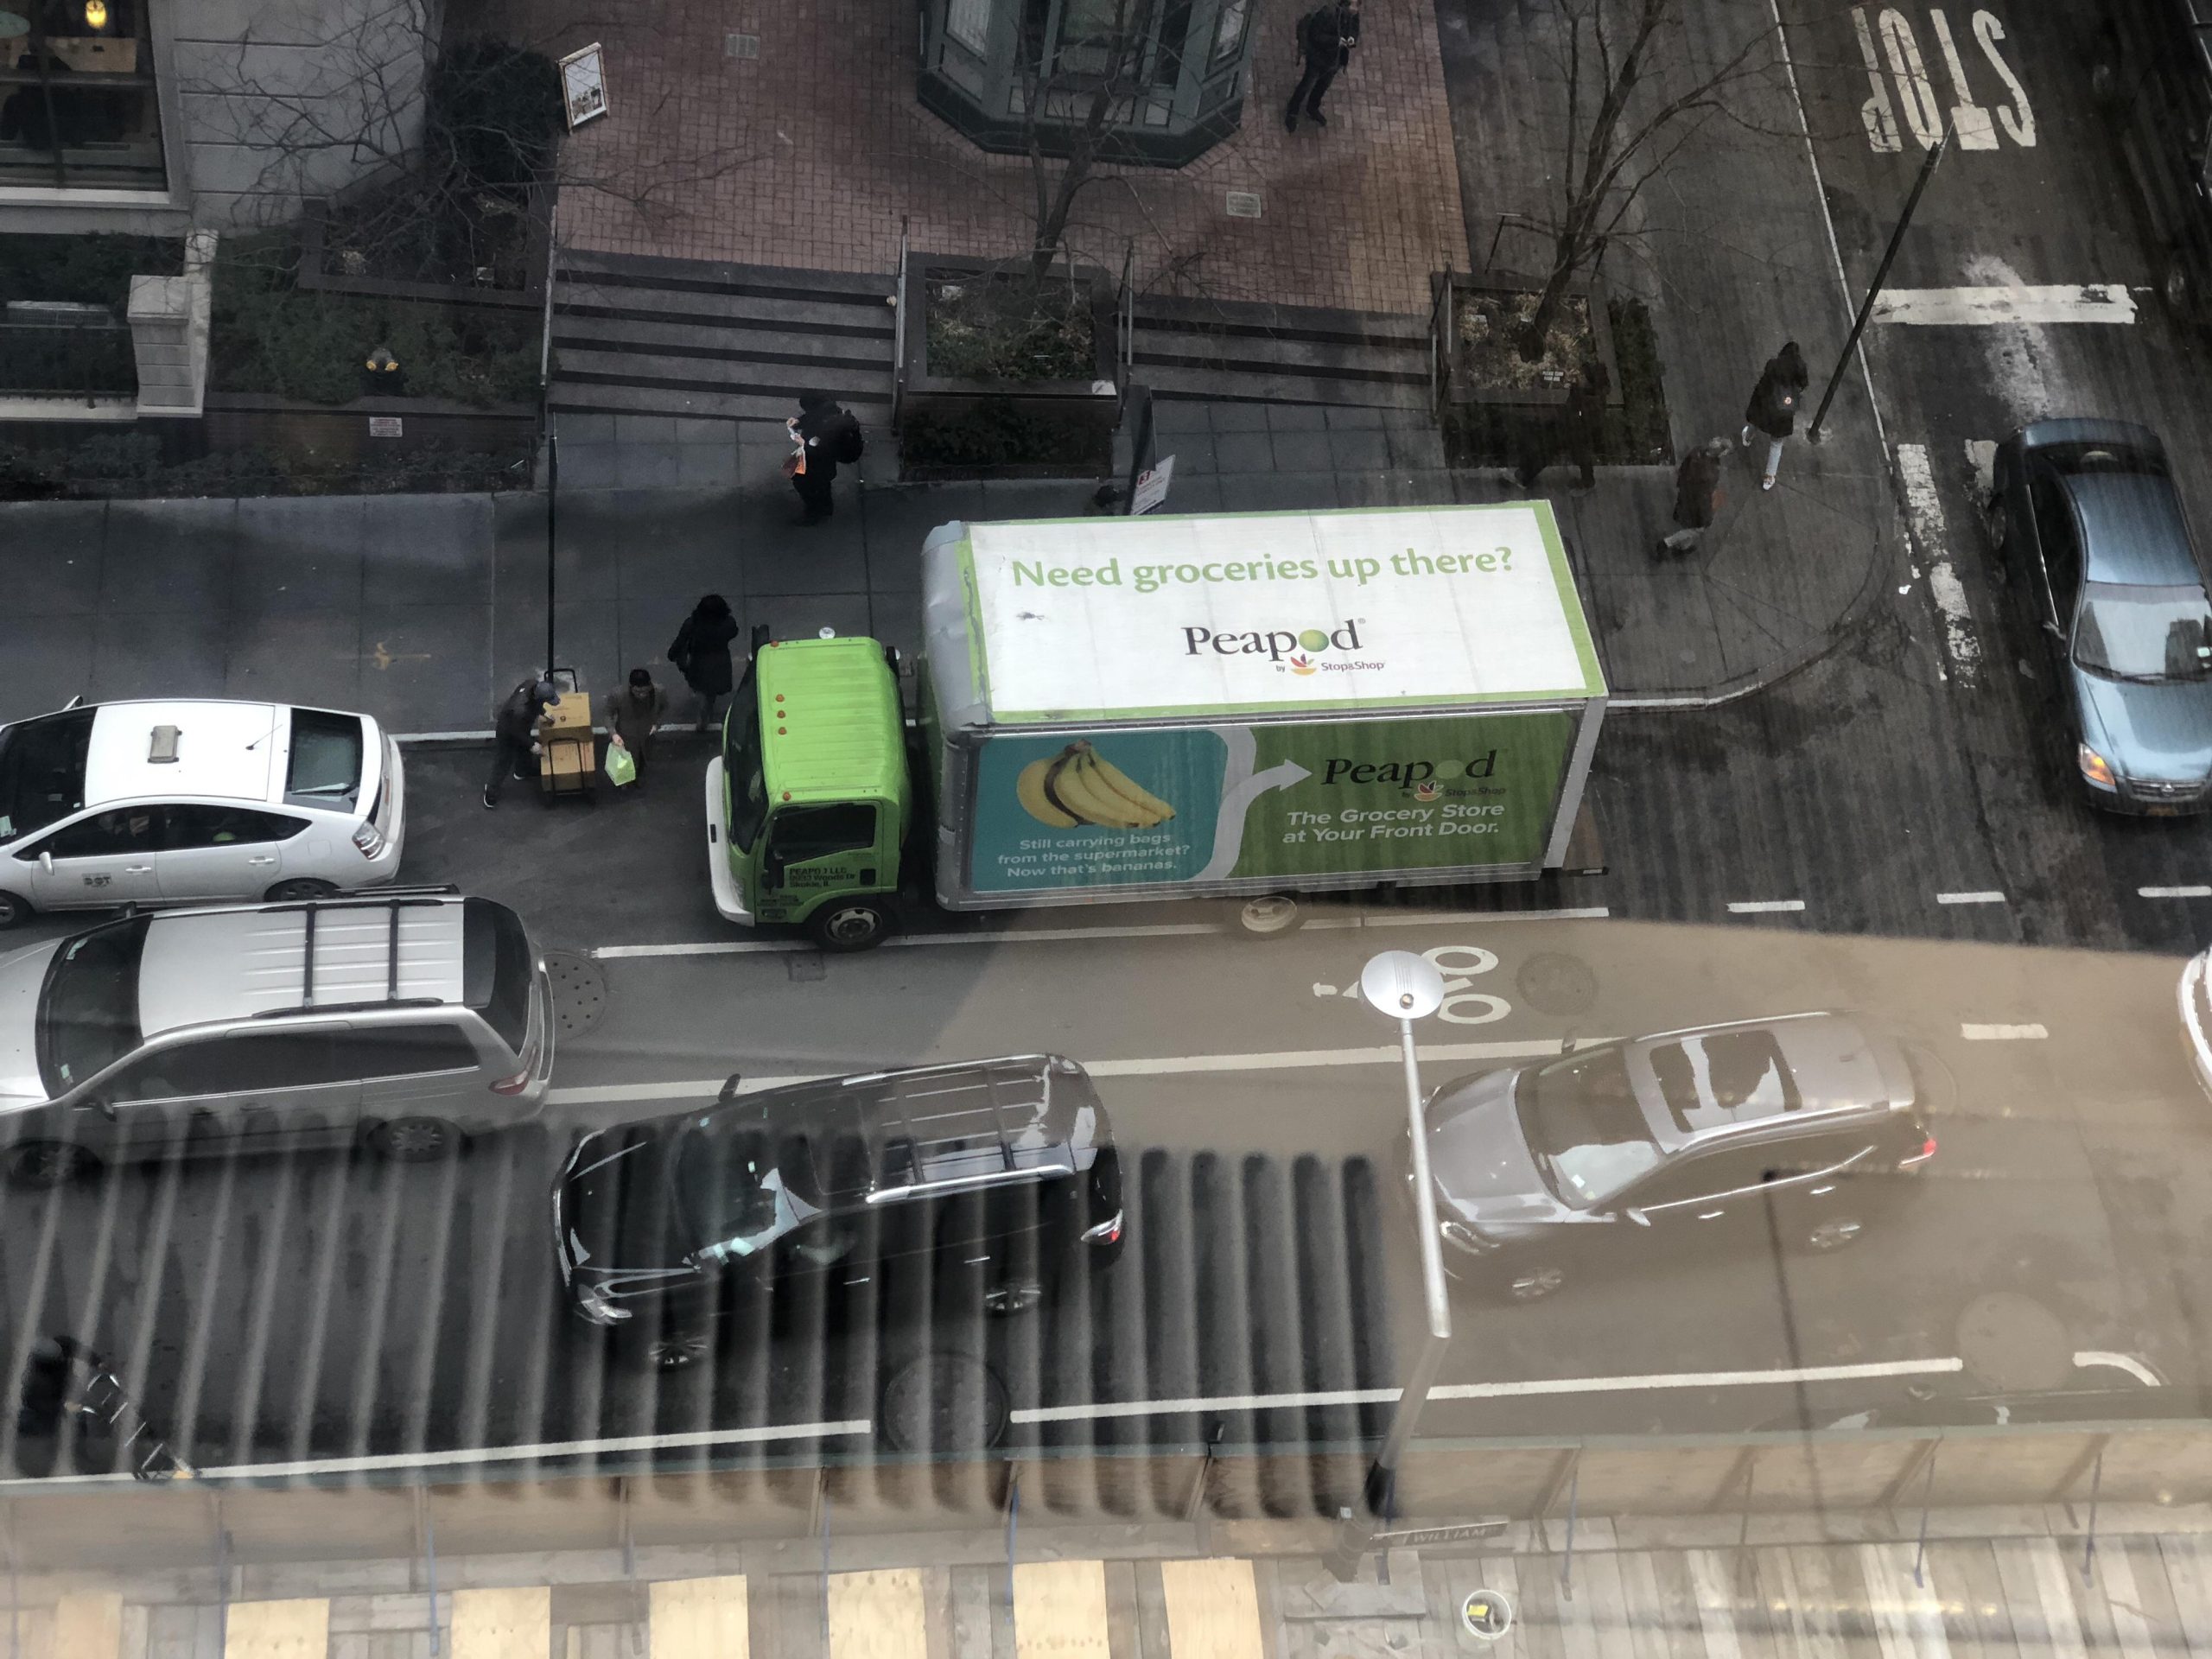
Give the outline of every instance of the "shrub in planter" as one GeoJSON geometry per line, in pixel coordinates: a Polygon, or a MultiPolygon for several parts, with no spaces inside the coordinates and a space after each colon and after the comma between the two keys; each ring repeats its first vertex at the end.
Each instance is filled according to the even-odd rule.
{"type": "MultiPolygon", "coordinates": [[[[1595,459],[1603,465],[1658,464],[1674,460],[1668,411],[1655,334],[1647,307],[1640,300],[1615,298],[1608,302],[1607,315],[1619,377],[1620,406],[1605,410],[1595,459]]],[[[1522,435],[1530,422],[1551,423],[1559,418],[1554,410],[1478,403],[1449,404],[1441,416],[1448,462],[1455,467],[1517,464],[1523,453],[1522,435]]]]}
{"type": "Polygon", "coordinates": [[[1033,285],[1025,275],[983,273],[931,283],[926,303],[927,371],[935,377],[1017,383],[1091,378],[1096,353],[1090,295],[1049,282],[1033,285]]]}

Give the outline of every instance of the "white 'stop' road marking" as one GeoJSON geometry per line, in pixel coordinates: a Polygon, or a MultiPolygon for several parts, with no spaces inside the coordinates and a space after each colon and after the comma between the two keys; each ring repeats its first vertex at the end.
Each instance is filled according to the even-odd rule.
{"type": "Polygon", "coordinates": [[[2147,886],[2138,887],[2139,896],[2147,899],[2190,899],[2212,897],[2212,886],[2200,885],[2167,886],[2147,886]]]}
{"type": "Polygon", "coordinates": [[[1983,1024],[1964,1023],[1960,1027],[1961,1037],[1969,1041],[2032,1040],[2048,1039],[2049,1033],[2046,1027],[2039,1023],[2017,1024],[1983,1024]]]}
{"type": "Polygon", "coordinates": [[[1726,907],[1732,913],[1761,913],[1802,912],[1805,908],[1804,900],[1793,899],[1776,900],[1731,901],[1726,907]]]}
{"type": "MultiPolygon", "coordinates": [[[[1373,1047],[1094,1060],[1082,1062],[1093,1077],[1245,1072],[1402,1063],[1402,1050],[1395,1045],[1373,1047]]],[[[723,1084],[721,1077],[612,1085],[554,1088],[546,1096],[550,1105],[581,1105],[661,1100],[712,1100],[723,1084]]],[[[1509,1062],[1554,1057],[1562,1052],[1561,1039],[1420,1045],[1416,1052],[1421,1060],[1444,1062],[1509,1062]]],[[[843,1075],[836,1071],[805,1075],[747,1077],[740,1084],[741,1094],[843,1075]]],[[[1578,1038],[1579,1046],[1592,1046],[1612,1038],[1578,1038]]],[[[915,1065],[933,1063],[918,1058],[915,1065]]]]}
{"type": "Polygon", "coordinates": [[[1930,592],[1941,614],[1946,654],[1962,683],[1974,685],[1979,667],[1980,650],[1963,588],[1950,562],[1947,526],[1925,445],[1900,443],[1895,450],[1912,542],[1927,566],[1930,592]]]}
{"type": "Polygon", "coordinates": [[[1940,893],[1936,895],[1939,905],[1947,906],[1993,904],[2006,903],[2006,893],[1997,890],[1980,890],[1977,891],[1940,893]]]}
{"type": "MultiPolygon", "coordinates": [[[[882,942],[883,948],[929,946],[990,945],[1109,939],[1230,935],[1242,932],[1237,925],[1194,922],[989,931],[895,934],[882,942]]],[[[1609,907],[1601,906],[1488,912],[1409,912],[1379,915],[1318,915],[1302,924],[1304,931],[1438,925],[1471,925],[1530,920],[1605,919],[1611,914],[1609,907]]],[[[812,951],[817,948],[808,939],[744,939],[595,947],[589,954],[597,960],[812,951]]]]}
{"type": "Polygon", "coordinates": [[[2124,285],[2106,283],[1889,289],[1877,301],[1871,320],[1900,325],[1941,326],[2074,323],[2129,324],[2137,320],[2134,301],[2124,285]]]}

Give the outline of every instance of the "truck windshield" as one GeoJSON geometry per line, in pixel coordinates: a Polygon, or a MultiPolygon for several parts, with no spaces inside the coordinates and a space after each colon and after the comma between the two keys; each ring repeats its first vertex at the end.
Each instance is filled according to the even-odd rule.
{"type": "Polygon", "coordinates": [[[741,850],[750,851],[760,835],[767,810],[760,728],[757,677],[749,666],[734,694],[725,728],[725,775],[729,800],[728,822],[731,836],[741,850]]]}

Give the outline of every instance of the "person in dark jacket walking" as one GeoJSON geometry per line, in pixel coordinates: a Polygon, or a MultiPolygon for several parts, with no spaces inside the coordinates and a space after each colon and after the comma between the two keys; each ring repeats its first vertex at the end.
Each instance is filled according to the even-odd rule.
{"type": "Polygon", "coordinates": [[[856,464],[864,452],[864,439],[856,418],[824,391],[802,393],[800,416],[786,423],[795,447],[785,465],[804,507],[800,523],[811,524],[834,514],[834,503],[831,488],[839,464],[856,464]]]}
{"type": "Polygon", "coordinates": [[[509,777],[524,781],[533,774],[524,767],[538,752],[537,733],[550,706],[560,695],[558,687],[550,677],[538,677],[519,683],[499,708],[493,717],[495,747],[491,770],[482,793],[482,804],[487,809],[496,809],[504,783],[509,777]]]}
{"type": "Polygon", "coordinates": [[[1679,529],[1655,543],[1652,556],[1656,561],[1694,551],[1705,530],[1709,528],[1723,499],[1719,488],[1723,462],[1730,447],[1724,437],[1715,437],[1689,452],[1678,467],[1673,518],[1679,529]]]}
{"type": "Polygon", "coordinates": [[[734,617],[723,596],[710,594],[701,598],[667,649],[666,657],[682,675],[699,703],[694,730],[704,732],[719,701],[730,693],[734,681],[729,647],[738,631],[734,617]]]}
{"type": "Polygon", "coordinates": [[[1774,486],[1784,441],[1793,434],[1796,415],[1809,381],[1809,373],[1797,343],[1791,340],[1766,365],[1748,403],[1740,439],[1746,450],[1754,446],[1755,434],[1764,435],[1767,444],[1761,487],[1770,491],[1774,486]]]}
{"type": "Polygon", "coordinates": [[[604,709],[611,746],[626,748],[634,763],[639,777],[643,777],[656,730],[669,709],[669,696],[645,667],[632,670],[626,689],[607,695],[604,709]]]}
{"type": "Polygon", "coordinates": [[[1321,108],[1322,98],[1338,73],[1348,67],[1351,51],[1358,45],[1360,29],[1359,0],[1338,0],[1307,15],[1299,25],[1299,44],[1304,71],[1291,96],[1284,118],[1286,130],[1296,131],[1302,102],[1306,116],[1319,126],[1328,124],[1321,108]]]}

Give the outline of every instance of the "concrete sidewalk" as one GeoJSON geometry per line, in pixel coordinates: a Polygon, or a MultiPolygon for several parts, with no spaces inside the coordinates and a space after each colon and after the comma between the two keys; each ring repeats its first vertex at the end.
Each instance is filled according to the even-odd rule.
{"type": "Polygon", "coordinates": [[[17,1581],[18,1636],[33,1659],[221,1659],[282,1653],[292,1659],[480,1659],[490,1654],[659,1659],[838,1659],[859,1653],[916,1659],[1433,1659],[1485,1651],[1504,1659],[1948,1659],[1948,1655],[2130,1656],[2196,1651],[2212,1620],[2203,1510],[2112,1511],[2085,1573],[2084,1541],[2064,1510],[1934,1511],[1923,1555],[1908,1524],[1883,1515],[1754,1517],[1740,1535],[1734,1517],[1585,1520],[1571,1541],[1565,1523],[1512,1523],[1498,1537],[1366,1556],[1354,1581],[1339,1582],[1313,1551],[1325,1526],[1283,1522],[1025,1527],[1011,1566],[1001,1530],[749,1538],[738,1515],[721,1542],[709,1507],[696,1516],[696,1540],[518,1555],[439,1552],[433,1578],[422,1558],[270,1563],[117,1573],[26,1571],[17,1581]],[[1502,1632],[1479,1638],[1462,1624],[1468,1605],[1505,1611],[1502,1632]]]}

